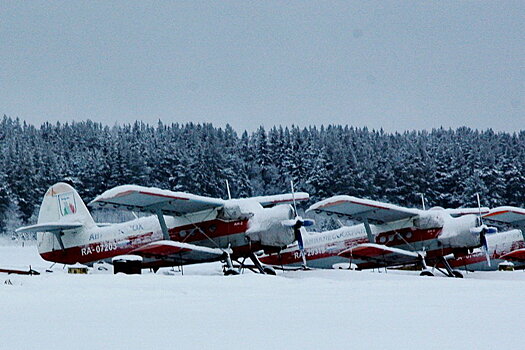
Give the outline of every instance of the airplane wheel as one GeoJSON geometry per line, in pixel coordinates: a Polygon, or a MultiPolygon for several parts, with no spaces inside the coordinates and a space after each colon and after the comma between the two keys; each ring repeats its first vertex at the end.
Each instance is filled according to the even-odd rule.
{"type": "Polygon", "coordinates": [[[456,270],[453,270],[452,273],[455,278],[463,278],[463,274],[460,272],[456,270]]]}
{"type": "Polygon", "coordinates": [[[425,270],[421,272],[420,275],[421,276],[429,276],[433,277],[434,275],[431,271],[425,270]]]}
{"type": "Polygon", "coordinates": [[[276,271],[272,268],[268,266],[264,266],[263,269],[264,273],[270,275],[276,275],[276,271]]]}
{"type": "Polygon", "coordinates": [[[230,270],[226,270],[224,273],[224,276],[237,275],[239,275],[239,272],[235,270],[231,269],[230,270]]]}

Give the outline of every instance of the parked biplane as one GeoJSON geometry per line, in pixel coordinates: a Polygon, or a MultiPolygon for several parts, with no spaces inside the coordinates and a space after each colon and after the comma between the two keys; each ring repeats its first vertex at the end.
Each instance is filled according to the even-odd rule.
{"type": "Polygon", "coordinates": [[[452,268],[460,270],[471,271],[496,271],[503,265],[508,266],[508,261],[512,261],[511,267],[519,269],[525,268],[525,259],[521,260],[512,260],[511,258],[507,259],[508,254],[525,247],[525,243],[522,230],[513,229],[509,230],[501,231],[495,234],[487,235],[487,241],[490,248],[488,253],[490,258],[490,264],[488,264],[484,253],[479,247],[464,254],[457,254],[453,257],[447,259],[452,268]]]}
{"type": "Polygon", "coordinates": [[[131,185],[118,186],[103,193],[90,202],[89,206],[96,208],[111,208],[153,214],[123,223],[107,225],[97,225],[77,192],[67,183],[57,183],[49,188],[44,197],[40,210],[37,224],[20,228],[17,232],[36,232],[39,253],[47,261],[68,264],[79,263],[88,264],[118,256],[129,255],[142,258],[142,267],[156,269],[167,266],[174,266],[215,261],[225,261],[225,274],[236,274],[231,261],[249,258],[261,273],[275,273],[272,269],[261,265],[254,253],[260,250],[279,250],[297,240],[301,241],[301,226],[313,224],[311,220],[303,220],[297,213],[294,201],[306,201],[310,196],[303,192],[277,195],[224,200],[185,193],[131,185]]]}
{"type": "Polygon", "coordinates": [[[515,229],[508,232],[513,232],[513,235],[509,234],[505,241],[507,248],[499,252],[494,252],[498,255],[498,259],[514,262],[518,265],[523,266],[525,262],[525,209],[511,206],[504,206],[491,209],[489,213],[484,216],[484,219],[492,224],[501,225],[506,228],[515,229]]]}
{"type": "MultiPolygon", "coordinates": [[[[312,205],[307,211],[350,220],[359,224],[321,233],[311,233],[304,236],[304,249],[308,266],[316,268],[330,268],[337,263],[345,262],[356,265],[360,269],[418,264],[423,268],[422,275],[434,275],[428,267],[432,265],[448,277],[462,277],[461,273],[451,267],[446,258],[452,254],[467,254],[471,248],[481,247],[485,258],[490,265],[489,249],[486,236],[497,230],[484,224],[481,216],[489,212],[489,208],[466,208],[452,209],[434,208],[426,210],[407,208],[391,204],[348,196],[335,196],[312,205]]],[[[300,250],[296,245],[276,253],[272,253],[260,259],[263,263],[275,266],[302,266],[300,250]]]]}

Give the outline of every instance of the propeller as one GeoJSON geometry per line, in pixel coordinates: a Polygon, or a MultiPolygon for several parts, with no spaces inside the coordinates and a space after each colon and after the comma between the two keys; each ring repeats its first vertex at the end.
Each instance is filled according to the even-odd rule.
{"type": "Polygon", "coordinates": [[[306,260],[306,256],[305,252],[304,243],[301,230],[302,227],[308,227],[314,225],[315,221],[311,219],[304,219],[300,216],[298,214],[295,197],[295,192],[294,187],[293,180],[290,181],[293,204],[294,219],[281,221],[283,226],[293,228],[294,234],[297,241],[303,263],[303,267],[305,268],[307,267],[306,260]]]}
{"type": "Polygon", "coordinates": [[[489,267],[491,266],[491,262],[489,252],[489,248],[486,236],[487,233],[493,233],[489,231],[493,228],[490,228],[486,225],[483,222],[483,220],[481,210],[480,198],[479,193],[476,193],[477,200],[478,206],[478,224],[480,228],[479,234],[480,240],[481,248],[485,256],[487,263],[489,267]]]}

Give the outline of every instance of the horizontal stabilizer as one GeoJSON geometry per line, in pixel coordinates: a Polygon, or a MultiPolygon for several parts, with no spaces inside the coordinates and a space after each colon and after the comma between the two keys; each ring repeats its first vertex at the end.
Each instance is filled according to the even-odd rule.
{"type": "Polygon", "coordinates": [[[388,266],[394,266],[414,263],[419,261],[419,254],[411,251],[390,247],[384,245],[371,243],[364,243],[343,251],[338,255],[350,259],[357,259],[379,263],[388,266]]]}
{"type": "Polygon", "coordinates": [[[64,231],[68,230],[77,229],[83,227],[83,224],[78,222],[49,222],[47,223],[37,224],[18,228],[14,231],[18,233],[23,232],[49,232],[64,231]]]}

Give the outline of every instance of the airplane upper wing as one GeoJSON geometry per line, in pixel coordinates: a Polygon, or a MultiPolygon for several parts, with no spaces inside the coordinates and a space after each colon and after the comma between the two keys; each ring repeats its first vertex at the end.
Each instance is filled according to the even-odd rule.
{"type": "Polygon", "coordinates": [[[80,228],[84,225],[79,222],[47,222],[49,223],[38,224],[22,227],[15,230],[16,233],[23,232],[51,232],[62,231],[80,228]]]}
{"type": "Polygon", "coordinates": [[[521,228],[525,228],[525,209],[517,207],[507,206],[504,206],[491,209],[489,213],[483,216],[484,219],[498,223],[502,223],[511,225],[515,227],[521,228]]]}
{"type": "MultiPolygon", "coordinates": [[[[289,193],[277,195],[261,196],[246,198],[248,200],[252,200],[260,203],[264,207],[272,206],[279,204],[292,204],[295,196],[295,201],[304,201],[309,199],[309,194],[304,192],[297,192],[294,194],[289,193]]],[[[245,199],[238,199],[241,200],[245,200],[245,199]]]]}
{"type": "Polygon", "coordinates": [[[194,195],[188,193],[172,191],[133,185],[126,185],[113,188],[103,193],[88,204],[93,207],[108,207],[112,208],[155,213],[159,210],[166,215],[180,215],[220,207],[224,205],[225,201],[221,199],[194,195]]]}
{"type": "Polygon", "coordinates": [[[313,211],[317,213],[325,212],[331,214],[343,215],[352,220],[363,222],[366,218],[369,222],[380,224],[410,218],[418,215],[422,212],[418,209],[406,208],[391,204],[365,199],[358,198],[350,196],[342,195],[340,196],[335,196],[313,204],[306,212],[313,211]]]}
{"type": "Polygon", "coordinates": [[[419,261],[419,254],[409,251],[397,248],[389,247],[384,245],[371,243],[364,243],[340,252],[339,255],[346,258],[363,260],[372,262],[382,266],[395,266],[415,263],[419,261]]]}
{"type": "Polygon", "coordinates": [[[445,212],[454,217],[455,217],[472,214],[477,215],[481,212],[481,216],[489,213],[490,211],[488,207],[482,207],[480,208],[464,208],[448,209],[444,209],[445,212]]]}
{"type": "Polygon", "coordinates": [[[176,264],[184,264],[206,262],[219,260],[225,254],[226,250],[201,246],[176,241],[162,240],[147,244],[131,251],[129,254],[134,254],[146,257],[162,258],[172,260],[176,264]]]}

